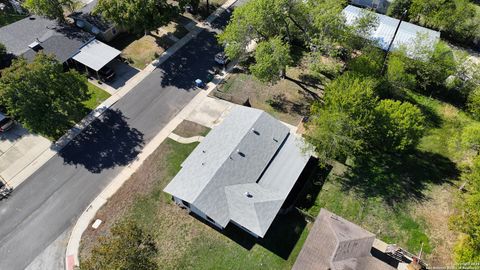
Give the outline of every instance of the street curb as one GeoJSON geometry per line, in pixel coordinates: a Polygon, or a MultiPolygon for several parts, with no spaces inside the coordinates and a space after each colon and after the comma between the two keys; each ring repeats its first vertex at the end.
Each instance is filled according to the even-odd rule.
{"type": "MultiPolygon", "coordinates": [[[[41,153],[31,162],[20,171],[11,179],[6,181],[9,186],[18,187],[29,177],[72,141],[79,134],[94,121],[123,97],[129,93],[133,88],[158,67],[192,39],[194,38],[202,31],[211,27],[203,23],[197,23],[192,30],[164,52],[156,59],[128,81],[126,85],[121,88],[93,110],[78,123],[76,124],[46,150],[41,153]]],[[[230,0],[213,12],[206,20],[210,23],[216,19],[223,11],[232,5],[238,0],[230,0]]]]}
{"type": "MultiPolygon", "coordinates": [[[[222,76],[215,78],[206,85],[207,89],[198,93],[149,143],[144,148],[135,161],[123,169],[111,182],[92,202],[77,220],[70,235],[66,250],[65,265],[65,270],[72,270],[79,266],[79,250],[81,237],[93,218],[94,218],[97,212],[107,201],[130,177],[142,164],[145,159],[154,151],[193,110],[225,79],[233,68],[235,63],[232,63],[222,76]]],[[[202,26],[197,25],[186,35],[161,55],[159,59],[153,62],[143,70],[152,71],[202,31],[210,27],[202,23],[202,26]]],[[[220,7],[207,18],[207,22],[211,23],[223,12],[234,4],[238,0],[230,0],[220,7]]],[[[122,96],[127,95],[128,90],[122,96]]],[[[114,101],[117,102],[119,98],[114,101]]]]}

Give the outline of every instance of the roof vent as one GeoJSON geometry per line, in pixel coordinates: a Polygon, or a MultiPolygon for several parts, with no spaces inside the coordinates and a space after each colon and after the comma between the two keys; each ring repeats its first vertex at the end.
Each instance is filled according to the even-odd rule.
{"type": "Polygon", "coordinates": [[[273,141],[277,142],[278,144],[278,139],[274,138],[273,137],[273,141]]]}
{"type": "Polygon", "coordinates": [[[41,50],[42,49],[43,49],[41,45],[40,46],[40,42],[37,38],[35,41],[28,45],[28,47],[37,52],[41,50]]]}
{"type": "Polygon", "coordinates": [[[257,135],[260,135],[260,133],[256,130],[253,128],[252,129],[253,133],[257,135]]]}
{"type": "Polygon", "coordinates": [[[245,154],[244,153],[239,150],[241,149],[237,149],[237,152],[240,156],[245,157],[245,154]]]}
{"type": "Polygon", "coordinates": [[[243,194],[248,198],[253,198],[253,195],[249,192],[248,191],[243,194]]]}

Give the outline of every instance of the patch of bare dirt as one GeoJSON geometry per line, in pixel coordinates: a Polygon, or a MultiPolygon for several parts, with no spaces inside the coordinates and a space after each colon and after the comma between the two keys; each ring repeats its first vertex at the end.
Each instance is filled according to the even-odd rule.
{"type": "Polygon", "coordinates": [[[453,248],[457,239],[458,235],[455,231],[450,230],[448,225],[450,216],[454,213],[454,207],[455,203],[454,195],[456,191],[455,186],[445,184],[440,186],[434,186],[431,191],[430,199],[417,206],[415,214],[425,219],[428,225],[428,234],[432,243],[435,248],[429,256],[427,261],[430,266],[444,266],[453,265],[453,248]]]}
{"type": "Polygon", "coordinates": [[[195,136],[205,136],[210,130],[210,128],[204,126],[194,122],[186,120],[183,120],[176,128],[173,132],[175,134],[179,135],[179,136],[187,138],[195,136]]]}
{"type": "Polygon", "coordinates": [[[165,159],[171,150],[168,144],[162,143],[144,162],[138,170],[124,184],[108,201],[98,212],[86,231],[83,233],[81,242],[80,255],[81,258],[87,258],[95,244],[97,243],[100,236],[108,234],[113,224],[126,214],[135,201],[136,197],[147,194],[155,184],[166,176],[166,164],[165,159]],[[90,225],[97,219],[103,220],[101,226],[95,231],[90,225]]]}

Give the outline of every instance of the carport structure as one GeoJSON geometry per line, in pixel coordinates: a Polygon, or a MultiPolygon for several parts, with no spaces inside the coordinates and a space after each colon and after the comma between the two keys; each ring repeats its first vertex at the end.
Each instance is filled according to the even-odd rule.
{"type": "Polygon", "coordinates": [[[97,73],[97,77],[99,78],[98,71],[120,55],[121,51],[118,50],[104,43],[94,39],[82,47],[77,54],[72,57],[72,59],[95,71],[97,73]]]}

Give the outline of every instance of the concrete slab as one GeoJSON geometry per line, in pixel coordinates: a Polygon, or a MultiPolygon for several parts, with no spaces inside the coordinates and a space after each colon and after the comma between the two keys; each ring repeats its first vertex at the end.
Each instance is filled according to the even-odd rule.
{"type": "Polygon", "coordinates": [[[50,148],[52,144],[49,140],[41,136],[29,133],[26,129],[17,124],[13,129],[3,134],[0,138],[0,177],[10,185],[12,185],[12,179],[44,152],[50,148]]]}
{"type": "Polygon", "coordinates": [[[225,115],[236,105],[232,103],[222,100],[208,97],[187,116],[186,120],[192,121],[207,127],[211,128],[219,124],[225,115]]]}

